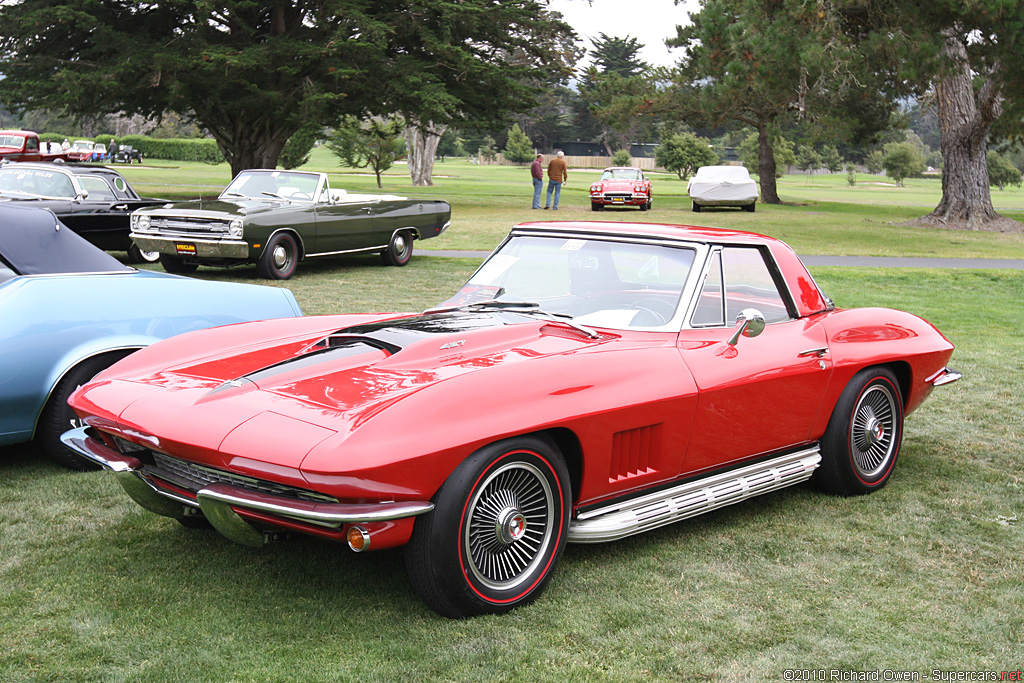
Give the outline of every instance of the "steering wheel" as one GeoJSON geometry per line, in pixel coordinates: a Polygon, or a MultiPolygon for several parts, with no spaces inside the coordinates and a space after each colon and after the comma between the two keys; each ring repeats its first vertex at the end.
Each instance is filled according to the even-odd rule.
{"type": "Polygon", "coordinates": [[[660,299],[653,297],[644,297],[630,302],[629,306],[638,310],[640,314],[634,320],[632,325],[642,327],[651,327],[664,325],[673,317],[674,309],[671,305],[660,299]]]}

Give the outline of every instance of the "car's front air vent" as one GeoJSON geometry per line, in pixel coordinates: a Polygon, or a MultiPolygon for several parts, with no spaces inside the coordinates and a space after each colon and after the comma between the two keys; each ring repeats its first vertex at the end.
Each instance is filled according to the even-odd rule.
{"type": "Polygon", "coordinates": [[[661,440],[662,424],[656,424],[615,433],[613,437],[609,476],[609,481],[615,481],[652,473],[656,468],[652,462],[652,453],[659,453],[661,440]]]}
{"type": "Polygon", "coordinates": [[[147,474],[161,478],[194,492],[206,486],[216,483],[225,483],[256,491],[316,502],[337,502],[337,499],[310,491],[266,481],[192,463],[160,453],[153,452],[155,467],[147,469],[147,474]]]}

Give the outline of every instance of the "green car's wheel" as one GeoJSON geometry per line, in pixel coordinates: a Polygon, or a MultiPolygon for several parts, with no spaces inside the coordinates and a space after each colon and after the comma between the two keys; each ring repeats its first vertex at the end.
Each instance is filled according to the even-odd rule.
{"type": "Polygon", "coordinates": [[[287,232],[280,232],[272,237],[257,263],[257,272],[259,276],[266,279],[283,280],[291,278],[295,271],[298,260],[298,245],[294,236],[287,232]]]}
{"type": "Polygon", "coordinates": [[[381,257],[385,265],[396,266],[404,266],[409,263],[413,250],[413,240],[411,232],[404,230],[394,232],[387,250],[381,252],[381,257]]]}
{"type": "Polygon", "coordinates": [[[164,270],[173,274],[189,274],[195,272],[199,266],[194,262],[187,262],[180,257],[164,254],[159,255],[159,261],[164,270]]]}

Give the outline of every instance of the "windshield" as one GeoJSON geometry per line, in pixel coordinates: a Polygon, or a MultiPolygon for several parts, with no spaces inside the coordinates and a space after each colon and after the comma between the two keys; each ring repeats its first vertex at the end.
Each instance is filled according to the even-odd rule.
{"type": "Polygon", "coordinates": [[[10,147],[20,149],[24,146],[25,139],[23,136],[11,135],[0,135],[0,147],[10,147]]]}
{"type": "Polygon", "coordinates": [[[271,171],[242,171],[221,194],[221,198],[251,198],[265,200],[269,197],[299,201],[313,201],[321,175],[314,173],[271,171]]]}
{"type": "Polygon", "coordinates": [[[58,198],[73,199],[76,195],[76,191],[69,177],[64,173],[38,169],[8,168],[0,169],[0,194],[15,196],[27,196],[47,198],[58,198]]]}
{"type": "Polygon", "coordinates": [[[530,302],[553,314],[570,316],[574,322],[585,325],[618,329],[663,327],[673,319],[682,291],[695,257],[693,249],[582,238],[516,236],[504,244],[472,277],[462,289],[442,306],[465,306],[485,301],[506,302],[530,302]]]}
{"type": "Polygon", "coordinates": [[[601,180],[641,180],[643,179],[640,171],[630,168],[619,168],[617,169],[607,169],[602,173],[601,180]]]}

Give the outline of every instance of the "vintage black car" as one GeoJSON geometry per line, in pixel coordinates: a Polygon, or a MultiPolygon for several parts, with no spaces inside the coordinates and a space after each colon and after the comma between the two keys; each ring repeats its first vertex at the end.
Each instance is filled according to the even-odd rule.
{"type": "Polygon", "coordinates": [[[139,150],[129,145],[120,145],[114,159],[110,160],[111,163],[125,163],[130,164],[137,163],[141,163],[143,159],[143,153],[139,150]]]}
{"type": "Polygon", "coordinates": [[[163,199],[141,198],[117,171],[97,166],[56,165],[48,163],[5,163],[0,168],[0,201],[14,201],[52,210],[62,223],[94,245],[104,250],[127,251],[131,262],[154,262],[159,254],[142,252],[129,238],[130,213],[139,208],[167,203],[163,199]]]}
{"type": "Polygon", "coordinates": [[[298,262],[305,258],[352,253],[379,253],[386,265],[405,266],[411,258],[414,240],[435,237],[446,230],[450,221],[450,206],[446,201],[410,199],[393,195],[357,194],[330,188],[327,173],[259,169],[241,171],[216,199],[186,202],[142,209],[132,214],[132,238],[141,251],[160,251],[160,262],[169,273],[188,273],[203,265],[223,267],[255,262],[259,276],[270,279],[288,279],[293,275],[298,262]]]}

